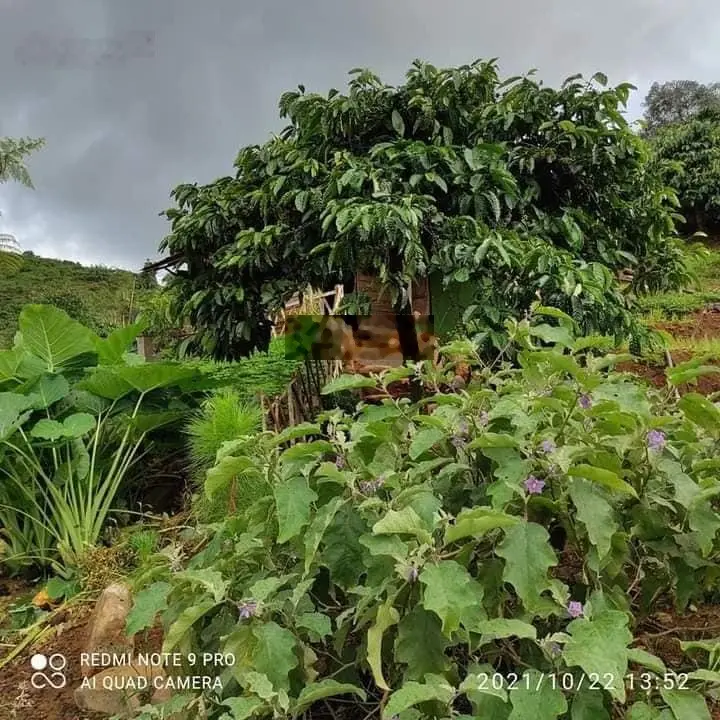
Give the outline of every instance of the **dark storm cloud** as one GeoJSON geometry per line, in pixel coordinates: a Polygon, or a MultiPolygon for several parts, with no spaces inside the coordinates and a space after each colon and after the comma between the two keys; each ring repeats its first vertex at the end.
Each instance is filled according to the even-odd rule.
{"type": "Polygon", "coordinates": [[[630,109],[637,116],[643,92],[653,80],[688,78],[711,82],[720,79],[717,43],[720,18],[708,0],[608,0],[604,2],[513,0],[497,3],[463,0],[376,0],[348,3],[337,0],[257,0],[208,0],[205,4],[183,0],[0,0],[0,136],[45,136],[48,144],[29,163],[37,190],[5,185],[0,189],[0,230],[13,232],[24,246],[38,253],[137,268],[146,257],[152,257],[168,226],[157,213],[169,205],[169,190],[183,181],[207,182],[229,172],[239,146],[264,140],[283,126],[276,113],[279,94],[302,83],[319,92],[345,84],[347,69],[369,65],[390,82],[398,82],[413,58],[421,57],[440,65],[460,64],[479,57],[499,56],[503,72],[516,74],[537,66],[540,76],[554,83],[575,72],[605,71],[613,82],[631,80],[641,87],[630,109]]]}

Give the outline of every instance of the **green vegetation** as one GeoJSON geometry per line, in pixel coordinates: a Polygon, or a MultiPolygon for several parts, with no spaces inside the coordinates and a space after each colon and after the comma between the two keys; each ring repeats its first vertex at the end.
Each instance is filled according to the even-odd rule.
{"type": "MultiPolygon", "coordinates": [[[[703,696],[720,679],[715,668],[699,668],[689,657],[673,668],[638,644],[639,626],[660,602],[671,600],[680,611],[692,603],[716,600],[720,522],[716,510],[720,408],[693,393],[677,401],[610,370],[621,357],[597,354],[612,338],[575,338],[576,326],[570,317],[550,308],[535,308],[535,316],[505,328],[518,350],[519,366],[492,371],[466,341],[445,349],[477,373],[464,390],[449,390],[453,367],[392,370],[376,383],[380,391],[395,379],[418,372],[429,394],[419,405],[387,398],[380,406],[361,405],[352,416],[333,409],[313,423],[227,445],[207,479],[206,491],[211,497],[240,473],[269,491],[248,501],[223,522],[197,532],[207,548],[187,563],[154,565],[152,584],[143,583],[127,625],[134,633],[151,626],[160,612],[165,629],[164,652],[192,649],[197,663],[182,672],[197,672],[202,653],[232,653],[236,659],[227,669],[205,664],[201,671],[221,679],[200,698],[173,698],[173,706],[201,707],[214,720],[298,717],[307,711],[329,710],[330,716],[426,719],[488,717],[494,720],[629,717],[683,720],[708,717],[703,696]],[[578,565],[564,566],[566,557],[580,558],[578,565]]],[[[328,393],[376,384],[367,377],[342,376],[325,389],[328,393]]],[[[668,379],[675,384],[704,369],[678,366],[668,379]]],[[[148,720],[164,710],[147,708],[139,717],[148,720]]]]}
{"type": "Polygon", "coordinates": [[[22,265],[12,273],[0,273],[0,349],[10,347],[17,329],[20,312],[25,305],[34,303],[54,305],[66,311],[74,319],[98,333],[105,335],[115,329],[128,324],[134,319],[138,303],[143,291],[138,275],[127,271],[95,266],[87,267],[73,262],[38,257],[26,251],[22,256],[22,265]]]}
{"type": "MultiPolygon", "coordinates": [[[[193,325],[202,348],[216,358],[237,358],[269,343],[270,317],[295,292],[331,286],[358,272],[374,275],[389,288],[398,316],[408,306],[405,289],[411,279],[441,273],[444,285],[472,283],[473,297],[463,321],[489,352],[505,345],[504,320],[523,314],[537,298],[571,313],[586,333],[606,332],[640,342],[646,329],[636,321],[613,273],[631,265],[635,270],[634,290],[674,290],[689,282],[683,250],[672,238],[677,197],[665,184],[644,140],[634,133],[621,114],[632,87],[628,83],[609,89],[601,72],[588,82],[572,76],[558,89],[546,87],[528,77],[502,80],[493,61],[441,70],[417,60],[400,87],[389,87],[368,70],[355,70],[346,95],[332,89],[326,97],[299,90],[282,95],[279,110],[290,126],[263,146],[242,148],[236,159],[236,174],[205,186],[182,184],[172,191],[177,206],[165,212],[173,227],[161,247],[169,252],[168,265],[180,270],[170,281],[175,319],[193,325]]],[[[414,353],[400,334],[405,358],[414,353]]]]}

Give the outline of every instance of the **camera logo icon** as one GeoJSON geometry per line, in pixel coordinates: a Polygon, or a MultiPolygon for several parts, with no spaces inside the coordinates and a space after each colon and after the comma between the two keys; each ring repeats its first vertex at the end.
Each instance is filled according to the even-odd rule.
{"type": "Polygon", "coordinates": [[[67,679],[63,671],[67,665],[67,660],[65,656],[58,653],[48,656],[41,654],[36,654],[31,657],[30,662],[32,669],[36,671],[31,675],[31,683],[34,688],[39,689],[43,689],[49,687],[56,689],[62,689],[67,683],[67,679]]]}

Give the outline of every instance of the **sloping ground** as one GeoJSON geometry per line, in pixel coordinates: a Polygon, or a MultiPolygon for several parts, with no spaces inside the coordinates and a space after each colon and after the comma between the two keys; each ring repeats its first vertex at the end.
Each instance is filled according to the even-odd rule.
{"type": "Polygon", "coordinates": [[[128,271],[97,266],[89,267],[72,262],[38,257],[30,253],[24,253],[22,265],[16,272],[0,275],[0,349],[9,347],[17,328],[17,322],[22,306],[31,303],[44,303],[56,305],[67,312],[70,316],[97,331],[107,330],[124,323],[133,302],[137,304],[137,289],[133,287],[138,276],[128,271]]]}

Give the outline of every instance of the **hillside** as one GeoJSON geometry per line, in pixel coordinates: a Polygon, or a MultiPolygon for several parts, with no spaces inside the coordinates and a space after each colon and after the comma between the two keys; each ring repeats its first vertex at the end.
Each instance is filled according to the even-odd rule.
{"type": "Polygon", "coordinates": [[[0,348],[6,348],[12,345],[13,336],[17,330],[17,320],[22,307],[29,303],[48,303],[60,307],[73,317],[101,333],[107,332],[125,321],[135,305],[140,284],[140,276],[127,271],[97,266],[85,266],[69,261],[42,258],[28,252],[23,255],[24,260],[20,269],[8,275],[0,276],[0,348]]]}

